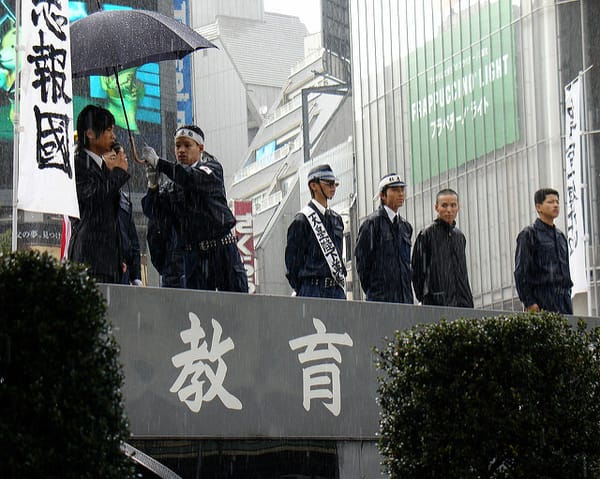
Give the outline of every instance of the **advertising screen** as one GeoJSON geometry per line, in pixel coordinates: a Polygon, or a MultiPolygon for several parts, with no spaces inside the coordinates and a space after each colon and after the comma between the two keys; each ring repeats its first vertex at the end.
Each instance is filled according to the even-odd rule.
{"type": "MultiPolygon", "coordinates": [[[[115,76],[92,76],[73,80],[73,108],[74,122],[84,106],[91,103],[101,105],[110,110],[115,118],[117,139],[129,150],[126,116],[131,131],[136,139],[136,144],[148,143],[160,148],[162,135],[161,100],[160,67],[156,62],[118,72],[124,107],[119,96],[115,76]]],[[[0,0],[0,188],[12,188],[12,167],[14,132],[14,113],[16,57],[15,51],[16,35],[16,25],[15,0],[0,0]]],[[[72,23],[97,11],[98,7],[96,1],[69,1],[69,22],[72,23]]],[[[157,7],[155,1],[132,0],[126,1],[113,0],[113,2],[100,3],[103,10],[117,10],[139,8],[153,10],[157,7]]],[[[136,177],[133,184],[134,190],[138,182],[136,177]]],[[[9,205],[0,203],[0,207],[9,205]]]]}

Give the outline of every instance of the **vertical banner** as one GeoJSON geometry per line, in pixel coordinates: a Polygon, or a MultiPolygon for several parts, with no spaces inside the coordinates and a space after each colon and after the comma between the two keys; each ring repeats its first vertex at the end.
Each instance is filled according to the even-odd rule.
{"type": "Polygon", "coordinates": [[[25,41],[21,64],[21,89],[19,109],[19,123],[22,127],[19,133],[18,152],[19,164],[17,207],[22,210],[69,215],[79,217],[73,161],[73,114],[68,2],[64,0],[31,0],[22,2],[21,29],[20,38],[25,41]]]}
{"type": "Polygon", "coordinates": [[[569,247],[570,270],[573,283],[572,294],[587,292],[587,281],[585,255],[585,234],[583,210],[581,148],[581,94],[580,79],[579,77],[565,87],[565,160],[566,182],[566,214],[567,236],[569,247]]]}
{"type": "Polygon", "coordinates": [[[248,278],[249,293],[252,294],[256,291],[255,276],[255,256],[253,230],[252,201],[242,201],[234,200],[234,215],[236,219],[235,233],[238,239],[237,246],[246,270],[248,278]]]}
{"type": "MultiPolygon", "coordinates": [[[[182,59],[176,60],[176,89],[177,111],[177,127],[188,125],[193,123],[192,95],[191,86],[191,55],[187,55],[182,59]]],[[[183,23],[189,26],[189,6],[187,0],[173,0],[174,12],[174,18],[183,23]]]]}

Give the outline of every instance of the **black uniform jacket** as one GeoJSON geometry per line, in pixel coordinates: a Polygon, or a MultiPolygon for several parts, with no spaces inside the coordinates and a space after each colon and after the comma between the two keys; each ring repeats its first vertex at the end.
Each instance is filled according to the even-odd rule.
{"type": "Polygon", "coordinates": [[[229,234],[235,223],[235,218],[227,204],[222,165],[211,155],[203,151],[203,160],[191,166],[159,159],[158,170],[168,177],[156,190],[149,189],[142,201],[143,212],[149,218],[148,225],[147,239],[152,262],[161,275],[163,286],[181,287],[181,277],[183,273],[183,258],[184,251],[204,240],[219,239],[229,234]]]}
{"type": "MultiPolygon", "coordinates": [[[[298,212],[288,229],[287,236],[287,243],[285,251],[286,276],[290,285],[295,291],[299,291],[302,280],[306,278],[322,278],[331,277],[331,272],[326,259],[315,236],[307,218],[302,212],[298,212]]],[[[308,205],[317,212],[323,224],[334,244],[342,264],[343,273],[346,274],[342,253],[343,239],[343,221],[340,215],[332,210],[325,216],[320,213],[312,201],[308,205]]]]}
{"type": "Polygon", "coordinates": [[[369,301],[378,301],[404,303],[413,304],[413,297],[411,281],[412,273],[410,258],[412,227],[407,221],[398,216],[398,224],[394,227],[384,206],[380,206],[377,211],[368,216],[360,227],[355,251],[356,265],[361,284],[369,301]]]}
{"type": "Polygon", "coordinates": [[[453,224],[449,224],[438,218],[429,226],[421,231],[416,238],[412,256],[413,278],[413,283],[415,294],[418,300],[427,305],[435,305],[473,308],[473,300],[468,278],[466,259],[466,240],[464,234],[453,224]]]}
{"type": "Polygon", "coordinates": [[[521,300],[526,307],[537,304],[541,307],[556,303],[557,290],[563,290],[569,297],[572,284],[570,275],[568,246],[566,237],[558,228],[546,224],[538,218],[534,224],[523,229],[518,236],[515,258],[515,270],[514,274],[517,291],[521,300]]]}
{"type": "Polygon", "coordinates": [[[80,151],[75,158],[76,185],[80,214],[80,219],[72,219],[72,235],[69,248],[69,257],[72,261],[89,264],[90,268],[90,273],[101,281],[119,283],[121,275],[121,260],[118,215],[120,196],[120,188],[126,183],[130,176],[125,170],[117,167],[110,170],[103,163],[101,169],[97,164],[85,151],[80,151]]]}
{"type": "Polygon", "coordinates": [[[143,201],[143,211],[150,219],[156,219],[159,223],[172,224],[177,233],[181,246],[192,245],[205,240],[219,239],[229,234],[235,223],[235,218],[227,204],[221,164],[210,155],[204,154],[205,161],[198,162],[192,166],[173,163],[159,158],[158,170],[166,175],[170,180],[162,184],[158,190],[149,190],[143,201]]]}

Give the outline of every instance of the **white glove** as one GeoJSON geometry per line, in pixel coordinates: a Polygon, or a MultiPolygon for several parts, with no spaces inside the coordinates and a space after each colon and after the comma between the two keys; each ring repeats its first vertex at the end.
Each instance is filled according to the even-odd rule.
{"type": "Polygon", "coordinates": [[[147,163],[146,168],[146,175],[148,182],[147,184],[148,188],[153,189],[157,187],[158,186],[158,182],[159,174],[156,168],[147,163]]]}
{"type": "Polygon", "coordinates": [[[140,279],[137,279],[133,280],[133,285],[136,286],[143,286],[143,284],[141,280],[140,279]]]}
{"type": "Polygon", "coordinates": [[[147,145],[143,147],[142,152],[142,158],[146,163],[154,168],[156,168],[159,158],[155,150],[151,147],[147,145]]]}

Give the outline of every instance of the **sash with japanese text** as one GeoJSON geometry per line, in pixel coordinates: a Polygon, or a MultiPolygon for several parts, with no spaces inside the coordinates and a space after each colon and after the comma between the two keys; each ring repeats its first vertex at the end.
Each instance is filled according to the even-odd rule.
{"type": "Polygon", "coordinates": [[[79,216],[73,160],[73,113],[68,4],[67,0],[29,0],[22,3],[22,24],[20,37],[23,41],[23,54],[21,58],[21,91],[19,104],[18,159],[18,184],[17,207],[23,210],[79,216]]]}
{"type": "Polygon", "coordinates": [[[341,260],[335,247],[334,243],[323,224],[319,215],[314,209],[307,205],[301,211],[308,220],[309,223],[326,260],[329,268],[334,279],[339,286],[344,288],[345,284],[345,279],[341,260]]]}

